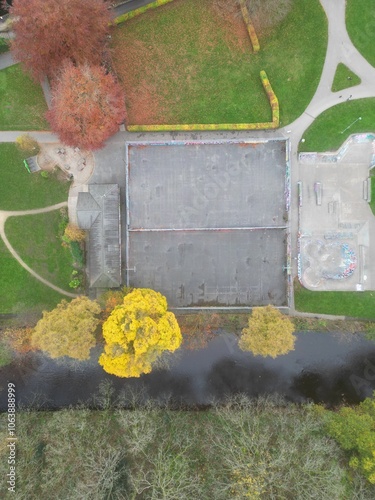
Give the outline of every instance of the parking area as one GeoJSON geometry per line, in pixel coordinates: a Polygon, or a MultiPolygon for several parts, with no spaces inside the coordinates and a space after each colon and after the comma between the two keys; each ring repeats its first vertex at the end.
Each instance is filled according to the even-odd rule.
{"type": "Polygon", "coordinates": [[[127,229],[126,233],[127,263],[127,283],[132,286],[153,288],[163,293],[172,307],[217,306],[250,306],[270,304],[281,306],[287,304],[286,255],[286,208],[285,193],[286,143],[282,139],[262,142],[247,141],[198,142],[161,144],[145,143],[127,143],[127,176],[126,199],[127,229]]]}

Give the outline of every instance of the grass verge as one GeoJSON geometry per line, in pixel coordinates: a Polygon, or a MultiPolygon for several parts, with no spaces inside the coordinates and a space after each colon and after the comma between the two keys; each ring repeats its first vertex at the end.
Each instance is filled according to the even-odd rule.
{"type": "Polygon", "coordinates": [[[339,63],[336,70],[333,83],[331,88],[332,92],[336,92],[341,90],[355,86],[361,83],[361,79],[345,65],[343,63],[339,63]]]}
{"type": "Polygon", "coordinates": [[[371,0],[346,0],[346,27],[351,40],[355,46],[367,60],[371,65],[375,67],[375,53],[374,49],[375,27],[375,3],[371,0]]]}
{"type": "Polygon", "coordinates": [[[356,318],[375,320],[375,292],[371,291],[359,292],[312,291],[305,288],[297,281],[295,281],[294,288],[294,293],[295,307],[297,311],[321,314],[338,315],[356,318]]]}
{"type": "Polygon", "coordinates": [[[30,310],[31,311],[40,312],[45,309],[49,310],[55,307],[64,297],[58,293],[41,283],[28,273],[12,256],[0,239],[0,279],[1,283],[0,292],[0,314],[13,313],[23,313],[30,310]]]}
{"type": "Polygon", "coordinates": [[[350,101],[347,101],[330,108],[317,117],[309,128],[305,132],[303,136],[305,142],[299,144],[299,151],[312,152],[336,151],[351,134],[356,133],[375,132],[375,98],[368,98],[350,101]],[[357,119],[361,116],[361,120],[357,119]]]}
{"type": "Polygon", "coordinates": [[[6,221],[5,232],[12,246],[24,261],[28,265],[41,276],[57,286],[69,292],[69,284],[73,267],[73,259],[69,248],[61,246],[61,241],[58,237],[59,224],[61,219],[60,210],[34,215],[11,217],[6,221]]]}
{"type": "Polygon", "coordinates": [[[47,107],[41,86],[35,83],[22,71],[21,66],[17,64],[4,69],[0,70],[0,100],[1,104],[0,111],[0,130],[48,130],[49,128],[47,121],[44,117],[47,107]]]}
{"type": "Polygon", "coordinates": [[[1,173],[0,192],[0,210],[23,210],[46,207],[64,201],[68,199],[69,182],[65,181],[59,181],[55,175],[51,175],[47,178],[43,178],[39,172],[31,174],[28,173],[23,164],[24,155],[18,150],[14,144],[6,143],[0,144],[0,169],[1,173]]]}
{"type": "Polygon", "coordinates": [[[220,8],[219,3],[212,0],[176,0],[172,3],[148,12],[117,27],[113,32],[114,65],[124,89],[127,102],[128,120],[129,124],[208,123],[250,123],[271,121],[270,108],[259,78],[260,71],[265,69],[280,103],[280,124],[284,125],[296,119],[304,110],[311,99],[318,83],[323,65],[327,40],[327,24],[325,15],[318,1],[314,0],[304,4],[294,0],[290,11],[268,35],[259,35],[261,51],[252,55],[250,41],[243,19],[229,8],[220,8]]]}

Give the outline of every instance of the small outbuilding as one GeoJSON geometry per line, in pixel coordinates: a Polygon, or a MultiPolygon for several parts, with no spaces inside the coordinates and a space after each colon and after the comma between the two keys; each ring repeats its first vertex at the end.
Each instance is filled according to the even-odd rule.
{"type": "Polygon", "coordinates": [[[118,184],[93,184],[88,186],[88,192],[81,192],[78,194],[77,207],[77,219],[79,227],[88,231],[87,260],[88,265],[87,268],[90,287],[97,288],[115,288],[120,287],[122,282],[121,271],[121,242],[120,219],[120,192],[118,184]]]}

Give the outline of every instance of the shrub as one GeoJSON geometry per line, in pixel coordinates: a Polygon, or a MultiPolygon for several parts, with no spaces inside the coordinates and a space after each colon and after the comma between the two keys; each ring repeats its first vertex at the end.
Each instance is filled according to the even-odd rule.
{"type": "Polygon", "coordinates": [[[77,266],[82,268],[84,265],[84,254],[81,246],[79,242],[74,241],[70,241],[70,250],[74,260],[77,265],[77,266]]]}
{"type": "Polygon", "coordinates": [[[66,227],[64,232],[64,236],[66,236],[69,241],[81,242],[85,241],[86,235],[86,231],[85,231],[81,229],[76,225],[72,223],[69,223],[66,227]]]}
{"type": "Polygon", "coordinates": [[[38,142],[32,137],[28,134],[23,134],[19,136],[18,136],[15,141],[16,146],[21,152],[26,153],[30,155],[35,155],[39,153],[40,149],[38,142]]]}
{"type": "Polygon", "coordinates": [[[66,207],[62,207],[60,210],[60,219],[58,227],[58,237],[62,238],[64,234],[66,228],[69,222],[68,212],[66,207]]]}

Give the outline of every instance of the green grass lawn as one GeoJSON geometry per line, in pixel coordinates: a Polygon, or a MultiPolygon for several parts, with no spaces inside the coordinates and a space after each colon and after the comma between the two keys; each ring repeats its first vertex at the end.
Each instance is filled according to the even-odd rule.
{"type": "Polygon", "coordinates": [[[260,53],[252,54],[250,41],[242,17],[215,6],[214,0],[176,0],[169,4],[148,12],[118,26],[113,32],[114,66],[124,87],[130,124],[165,123],[226,123],[270,121],[271,110],[259,78],[260,69],[266,71],[280,103],[281,126],[291,122],[303,112],[315,92],[324,62],[327,39],[327,24],[325,15],[318,0],[306,2],[292,1],[293,7],[287,16],[268,34],[259,33],[261,48],[260,53]]]}
{"type": "Polygon", "coordinates": [[[336,69],[336,73],[335,74],[334,79],[331,90],[335,92],[348,88],[355,86],[361,83],[361,79],[354,73],[345,65],[343,63],[339,63],[336,69]]]}
{"type": "Polygon", "coordinates": [[[61,241],[58,237],[59,223],[61,220],[60,210],[41,214],[12,217],[6,221],[5,231],[10,243],[24,261],[28,265],[41,276],[60,288],[70,291],[69,284],[73,267],[73,259],[69,248],[61,246],[61,241]]]}
{"type": "Polygon", "coordinates": [[[324,151],[334,151],[338,149],[348,136],[354,133],[375,132],[375,98],[369,98],[357,100],[346,101],[331,108],[319,115],[309,128],[305,132],[303,136],[306,142],[299,144],[299,150],[304,152],[313,151],[323,152],[324,151]],[[360,116],[361,120],[356,121],[360,116]],[[348,126],[349,128],[345,131],[348,126]]]}
{"type": "Polygon", "coordinates": [[[24,166],[23,161],[24,156],[19,152],[14,144],[6,143],[0,144],[0,172],[1,176],[0,189],[0,210],[24,210],[43,207],[65,201],[68,199],[69,182],[56,180],[55,176],[51,175],[46,179],[42,177],[39,172],[31,174],[28,173],[24,166]]]}
{"type": "Polygon", "coordinates": [[[48,124],[44,117],[47,107],[42,90],[40,85],[35,83],[22,71],[21,66],[17,64],[4,69],[0,70],[0,130],[45,130],[49,129],[48,124]]]}
{"type": "Polygon", "coordinates": [[[0,238],[0,313],[24,313],[31,310],[40,311],[54,308],[64,297],[37,280],[20,265],[11,255],[0,238]]]}
{"type": "Polygon", "coordinates": [[[373,66],[375,67],[375,52],[374,48],[375,36],[375,2],[372,0],[346,0],[346,25],[348,33],[354,45],[369,62],[373,66]]]}
{"type": "Polygon", "coordinates": [[[375,291],[356,292],[312,291],[303,287],[299,282],[295,281],[294,292],[295,307],[297,311],[313,313],[337,315],[367,319],[375,319],[375,291]]]}

